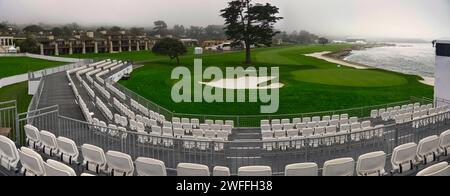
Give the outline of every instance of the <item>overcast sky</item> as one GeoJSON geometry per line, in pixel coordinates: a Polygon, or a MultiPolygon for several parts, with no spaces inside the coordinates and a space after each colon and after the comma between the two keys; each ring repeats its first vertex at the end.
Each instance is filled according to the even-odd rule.
{"type": "MultiPolygon", "coordinates": [[[[323,35],[331,35],[369,37],[390,37],[423,38],[450,37],[450,0],[271,0],[253,0],[257,2],[269,2],[280,7],[281,15],[286,18],[276,26],[279,28],[288,31],[299,30],[306,30],[323,35]]],[[[229,0],[0,0],[0,21],[7,21],[18,24],[39,23],[39,22],[61,24],[75,22],[85,25],[102,25],[142,26],[149,27],[156,20],[164,20],[171,26],[175,24],[192,25],[223,24],[223,20],[219,15],[219,10],[225,7],[229,0]]]]}

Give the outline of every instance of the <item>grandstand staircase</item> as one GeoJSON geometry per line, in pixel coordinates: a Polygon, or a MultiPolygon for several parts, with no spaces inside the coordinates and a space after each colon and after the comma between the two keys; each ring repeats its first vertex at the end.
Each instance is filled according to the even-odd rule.
{"type": "MultiPolygon", "coordinates": [[[[259,141],[261,140],[261,131],[257,129],[235,129],[232,134],[229,138],[232,141],[239,141],[239,143],[230,143],[226,151],[226,157],[230,165],[251,165],[254,163],[260,162],[262,150],[262,145],[259,141]]],[[[236,167],[230,167],[233,168],[238,168],[236,167]]],[[[238,171],[233,171],[236,172],[238,171]]]]}
{"type": "Polygon", "coordinates": [[[80,108],[78,104],[76,103],[74,95],[70,86],[65,72],[58,73],[49,75],[44,78],[45,81],[41,96],[38,105],[38,109],[53,106],[58,104],[59,110],[59,114],[68,117],[79,120],[85,120],[83,116],[80,108]]]}

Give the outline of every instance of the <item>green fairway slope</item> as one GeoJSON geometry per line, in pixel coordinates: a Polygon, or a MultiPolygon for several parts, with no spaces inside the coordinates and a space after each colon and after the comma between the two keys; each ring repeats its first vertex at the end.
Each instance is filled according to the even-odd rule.
{"type": "Polygon", "coordinates": [[[17,102],[18,108],[18,112],[26,112],[28,108],[29,103],[31,102],[32,96],[28,95],[28,84],[27,82],[23,82],[17,84],[6,86],[0,89],[0,102],[4,102],[14,100],[18,101],[17,102]]]}
{"type": "MultiPolygon", "coordinates": [[[[424,97],[433,97],[433,88],[418,82],[420,77],[402,74],[376,69],[361,70],[345,67],[339,67],[335,64],[311,57],[303,56],[306,54],[323,51],[336,51],[351,47],[347,45],[331,45],[325,46],[310,45],[306,46],[293,46],[278,48],[262,48],[253,50],[253,66],[280,66],[280,82],[286,85],[280,91],[280,107],[277,114],[312,112],[343,109],[409,100],[411,96],[424,97]]],[[[137,69],[133,72],[131,80],[119,82],[128,88],[148,99],[174,112],[181,113],[231,115],[249,115],[260,114],[260,103],[174,103],[171,98],[171,88],[177,81],[170,79],[171,73],[176,63],[166,58],[156,57],[148,61],[142,68],[137,69]]],[[[230,52],[221,54],[208,54],[202,55],[204,69],[209,66],[217,66],[223,69],[228,66],[242,66],[245,54],[241,52],[230,52]]],[[[181,58],[181,64],[193,70],[194,55],[188,55],[181,58]]]]}
{"type": "Polygon", "coordinates": [[[328,85],[354,87],[383,87],[403,85],[409,82],[405,78],[395,74],[381,71],[373,70],[367,70],[345,69],[314,69],[312,70],[303,70],[292,72],[296,80],[310,83],[314,83],[328,85]]]}
{"type": "Polygon", "coordinates": [[[0,78],[26,73],[29,71],[36,71],[52,67],[55,67],[66,64],[68,63],[60,62],[50,61],[25,57],[0,57],[0,78]]]}

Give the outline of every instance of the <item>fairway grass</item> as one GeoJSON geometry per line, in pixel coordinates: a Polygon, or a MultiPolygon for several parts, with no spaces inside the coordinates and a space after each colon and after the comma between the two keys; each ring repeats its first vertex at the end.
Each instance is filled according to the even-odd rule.
{"type": "MultiPolygon", "coordinates": [[[[327,51],[336,51],[349,48],[349,45],[331,45],[325,46],[310,45],[306,46],[291,46],[279,48],[267,48],[255,49],[252,54],[254,67],[262,66],[267,67],[280,66],[280,82],[285,85],[280,91],[280,106],[277,114],[304,113],[344,109],[383,104],[408,100],[413,96],[433,98],[433,88],[418,82],[420,77],[376,69],[358,70],[347,67],[339,67],[335,64],[329,62],[304,55],[316,52],[327,51]]],[[[166,58],[157,57],[145,61],[145,66],[135,70],[130,80],[120,82],[125,87],[175,113],[221,115],[260,115],[260,106],[267,103],[205,103],[173,103],[171,96],[171,88],[178,81],[170,79],[171,73],[176,63],[166,58]]],[[[244,52],[230,52],[230,53],[202,55],[204,69],[209,66],[217,66],[223,70],[228,66],[244,66],[243,61],[245,56],[244,52]]],[[[189,55],[181,58],[181,64],[193,70],[194,55],[189,55]]]]}
{"type": "Polygon", "coordinates": [[[346,69],[315,69],[311,70],[301,70],[292,72],[296,80],[304,82],[336,86],[359,87],[382,87],[397,86],[406,84],[409,81],[405,78],[400,76],[393,73],[386,72],[379,70],[368,70],[346,69]]]}
{"type": "Polygon", "coordinates": [[[19,83],[12,85],[6,86],[2,88],[0,88],[0,102],[4,102],[14,100],[18,101],[17,102],[18,108],[17,108],[19,113],[26,112],[31,101],[32,97],[32,96],[28,95],[28,82],[21,82],[23,83],[19,83]]]}
{"type": "Polygon", "coordinates": [[[0,57],[0,78],[2,78],[21,74],[28,73],[28,71],[36,71],[48,68],[55,67],[63,65],[68,63],[63,62],[49,61],[45,60],[26,57],[0,57]]]}

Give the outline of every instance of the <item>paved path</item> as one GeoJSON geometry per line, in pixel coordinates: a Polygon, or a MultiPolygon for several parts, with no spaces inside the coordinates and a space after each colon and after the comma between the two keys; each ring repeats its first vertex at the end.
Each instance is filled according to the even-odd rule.
{"type": "Polygon", "coordinates": [[[38,103],[38,108],[43,108],[51,106],[58,105],[59,107],[59,113],[60,115],[79,120],[86,121],[79,106],[75,99],[74,93],[69,85],[69,81],[66,76],[66,72],[62,72],[60,73],[53,74],[45,77],[45,83],[39,104],[38,103]]]}

